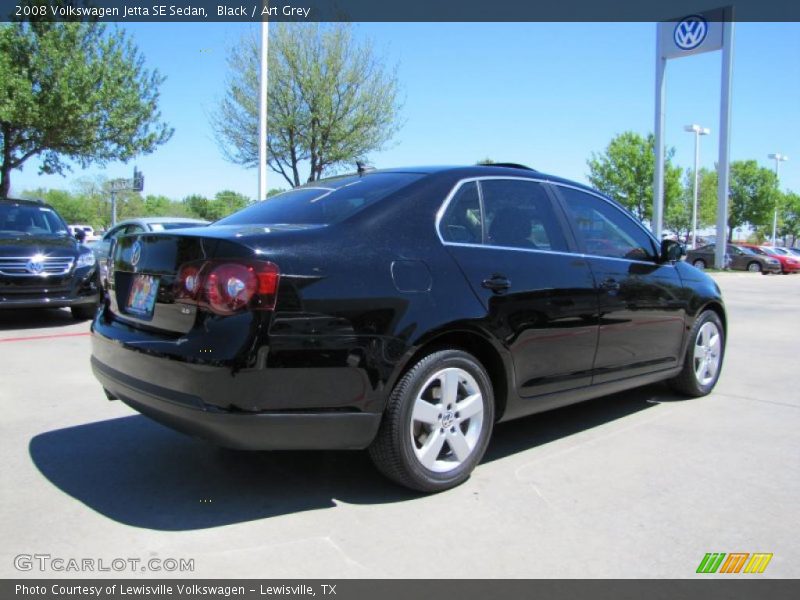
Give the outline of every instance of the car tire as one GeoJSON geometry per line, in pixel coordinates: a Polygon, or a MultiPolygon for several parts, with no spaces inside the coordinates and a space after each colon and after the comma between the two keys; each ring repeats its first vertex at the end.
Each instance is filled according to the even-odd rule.
{"type": "Polygon", "coordinates": [[[756,273],[759,272],[763,272],[761,264],[757,262],[754,261],[747,264],[747,271],[756,273]]]}
{"type": "Polygon", "coordinates": [[[492,385],[486,370],[474,356],[460,350],[448,349],[434,352],[422,358],[411,367],[393,388],[377,435],[369,449],[371,459],[381,473],[403,486],[422,492],[438,492],[455,487],[466,480],[485,453],[494,423],[494,401],[492,385]]]}
{"type": "Polygon", "coordinates": [[[699,315],[694,324],[688,337],[689,342],[686,351],[683,368],[679,375],[669,381],[672,388],[679,392],[692,397],[699,397],[707,395],[712,391],[718,380],[721,372],[725,350],[725,332],[720,318],[717,313],[711,310],[706,310],[699,315]]]}
{"type": "Polygon", "coordinates": [[[93,304],[89,305],[72,306],[70,310],[73,318],[80,321],[92,319],[94,318],[97,312],[98,306],[97,304],[93,304]]]}
{"type": "Polygon", "coordinates": [[[697,259],[692,262],[693,266],[701,270],[705,270],[706,268],[706,264],[704,260],[700,259],[697,259]]]}

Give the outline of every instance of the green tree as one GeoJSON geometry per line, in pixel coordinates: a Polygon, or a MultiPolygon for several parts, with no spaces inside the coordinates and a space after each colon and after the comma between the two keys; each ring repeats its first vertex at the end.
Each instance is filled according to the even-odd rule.
{"type": "Polygon", "coordinates": [[[183,199],[183,204],[187,209],[191,215],[202,220],[207,217],[205,216],[208,212],[209,199],[199,194],[191,194],[183,199]]]}
{"type": "Polygon", "coordinates": [[[70,169],[67,159],[85,167],[93,163],[102,165],[113,160],[127,161],[137,155],[152,152],[171,137],[173,131],[162,121],[158,106],[160,86],[164,80],[157,71],[145,69],[143,58],[130,38],[121,29],[109,30],[99,23],[47,22],[35,20],[0,24],[0,196],[7,196],[10,190],[12,170],[21,168],[26,161],[35,157],[40,158],[40,173],[62,173],[70,169]]]}
{"type": "Polygon", "coordinates": [[[212,221],[215,221],[231,214],[247,206],[251,202],[249,198],[236,192],[228,190],[217,192],[214,199],[209,205],[209,209],[205,218],[212,221]]]}
{"type": "Polygon", "coordinates": [[[789,191],[782,194],[782,199],[780,203],[779,222],[778,233],[784,240],[784,245],[788,244],[787,237],[791,236],[793,245],[797,243],[798,237],[800,237],[800,194],[789,191]]]}
{"type": "Polygon", "coordinates": [[[183,201],[183,203],[193,215],[198,218],[215,221],[235,212],[247,206],[252,201],[244,195],[229,190],[225,190],[217,193],[213,199],[209,199],[201,195],[195,194],[186,197],[183,201]]]}
{"type": "MultiPolygon", "coordinates": [[[[308,170],[308,181],[318,180],[328,172],[366,158],[367,154],[383,147],[398,130],[399,86],[395,72],[387,69],[369,41],[357,42],[348,24],[302,24],[278,23],[270,26],[268,101],[268,165],[294,187],[301,184],[301,165],[308,170]]],[[[258,166],[259,43],[251,34],[230,50],[228,61],[230,72],[226,93],[211,119],[220,148],[225,157],[235,163],[251,167],[258,166]]]]}
{"type": "MultiPolygon", "coordinates": [[[[651,133],[646,137],[631,131],[627,131],[614,137],[602,154],[593,153],[587,162],[589,169],[588,179],[594,187],[613,198],[633,212],[641,220],[652,220],[653,180],[655,166],[654,137],[651,133]]],[[[682,191],[680,182],[681,172],[680,168],[670,163],[675,149],[668,149],[666,153],[665,168],[665,215],[670,214],[679,224],[684,222],[681,216],[685,211],[675,204],[681,202],[682,191]]]]}
{"type": "MultiPolygon", "coordinates": [[[[672,189],[676,182],[670,172],[665,180],[665,196],[668,200],[665,207],[664,220],[665,228],[675,232],[679,239],[687,243],[691,240],[694,184],[694,175],[692,169],[686,169],[682,184],[680,189],[672,189]]],[[[700,169],[698,173],[698,191],[697,228],[701,229],[715,223],[717,172],[706,169],[700,169]]],[[[677,168],[670,165],[669,169],[677,168]]]]}
{"type": "Polygon", "coordinates": [[[728,240],[733,239],[733,230],[743,225],[748,224],[756,228],[767,225],[771,222],[776,200],[779,194],[777,179],[774,172],[767,168],[758,166],[756,160],[732,161],[730,169],[730,197],[728,217],[728,240]]]}

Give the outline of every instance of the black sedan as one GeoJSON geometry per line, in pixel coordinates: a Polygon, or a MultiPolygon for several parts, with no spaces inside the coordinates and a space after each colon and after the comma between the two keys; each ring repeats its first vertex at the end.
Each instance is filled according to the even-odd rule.
{"type": "Polygon", "coordinates": [[[726,317],[720,290],[711,278],[681,260],[681,246],[668,240],[661,244],[629,212],[590,188],[523,167],[493,166],[380,170],[316,182],[253,205],[204,229],[120,236],[114,252],[110,292],[92,327],[92,368],[108,395],[173,428],[230,447],[245,449],[368,448],[377,467],[396,482],[423,491],[441,491],[464,481],[483,456],[494,424],[664,379],[689,396],[707,395],[718,381],[725,347],[726,317]]]}

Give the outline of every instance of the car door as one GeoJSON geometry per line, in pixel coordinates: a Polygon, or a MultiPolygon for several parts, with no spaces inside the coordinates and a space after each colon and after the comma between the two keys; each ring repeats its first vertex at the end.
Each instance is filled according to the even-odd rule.
{"type": "Polygon", "coordinates": [[[596,281],[600,316],[598,346],[594,364],[593,383],[601,383],[676,367],[680,360],[685,330],[686,308],[681,281],[673,263],[661,263],[655,240],[637,221],[610,201],[598,195],[570,186],[556,185],[577,240],[586,256],[596,281]]]}
{"type": "Polygon", "coordinates": [[[462,182],[452,195],[439,225],[440,236],[488,312],[486,324],[510,351],[514,365],[516,390],[520,396],[529,397],[589,385],[597,340],[597,306],[593,280],[587,260],[570,252],[575,248],[562,217],[554,208],[553,199],[542,182],[527,179],[490,177],[462,182]]]}

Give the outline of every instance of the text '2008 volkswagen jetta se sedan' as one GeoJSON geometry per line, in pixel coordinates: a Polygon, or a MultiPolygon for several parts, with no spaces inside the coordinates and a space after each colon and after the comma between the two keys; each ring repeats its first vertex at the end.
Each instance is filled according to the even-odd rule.
{"type": "Polygon", "coordinates": [[[611,200],[585,186],[517,166],[478,166],[377,170],[315,182],[248,207],[203,229],[121,236],[114,250],[105,304],[93,323],[93,370],[108,393],[165,425],[228,447],[243,449],[368,449],[377,467],[392,480],[421,491],[439,491],[463,482],[483,456],[495,423],[661,380],[692,397],[709,394],[719,377],[725,345],[726,317],[718,285],[705,274],[681,261],[682,246],[668,240],[660,244],[635,218],[611,200]]]}

